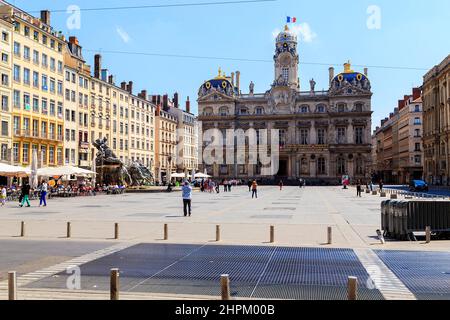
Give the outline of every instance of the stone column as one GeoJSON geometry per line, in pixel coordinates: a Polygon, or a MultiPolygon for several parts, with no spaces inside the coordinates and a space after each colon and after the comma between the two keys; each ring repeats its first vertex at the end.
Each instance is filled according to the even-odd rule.
{"type": "Polygon", "coordinates": [[[355,176],[354,159],[350,160],[348,160],[347,163],[347,172],[350,177],[350,179],[354,178],[355,176]]]}
{"type": "Polygon", "coordinates": [[[352,124],[348,124],[350,125],[347,128],[347,143],[349,144],[353,144],[355,143],[354,134],[354,128],[352,124]]]}
{"type": "Polygon", "coordinates": [[[316,176],[316,164],[317,158],[314,160],[310,160],[310,177],[315,178],[316,176]]]}

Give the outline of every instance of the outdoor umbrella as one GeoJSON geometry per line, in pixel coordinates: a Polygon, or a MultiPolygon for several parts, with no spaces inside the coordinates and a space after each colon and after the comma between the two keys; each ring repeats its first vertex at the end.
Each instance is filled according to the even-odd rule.
{"type": "Polygon", "coordinates": [[[30,175],[31,173],[31,169],[22,167],[14,166],[3,163],[0,163],[0,176],[13,177],[26,177],[30,175]]]}
{"type": "Polygon", "coordinates": [[[30,185],[32,189],[36,189],[38,186],[38,161],[37,150],[33,150],[32,156],[31,167],[30,185]]]}

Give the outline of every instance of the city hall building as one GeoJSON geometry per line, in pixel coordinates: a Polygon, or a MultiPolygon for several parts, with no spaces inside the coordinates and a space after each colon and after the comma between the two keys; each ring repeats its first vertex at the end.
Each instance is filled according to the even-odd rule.
{"type": "MultiPolygon", "coordinates": [[[[228,77],[219,70],[218,76],[203,83],[198,92],[199,125],[199,146],[202,153],[213,140],[203,139],[203,135],[210,129],[219,129],[225,138],[227,130],[241,130],[255,129],[257,137],[262,129],[267,129],[269,136],[272,129],[277,129],[279,146],[278,171],[268,176],[262,163],[249,162],[248,152],[244,163],[215,162],[209,164],[203,160],[200,167],[215,178],[266,179],[286,179],[291,180],[303,178],[312,183],[337,183],[344,174],[354,179],[364,179],[368,177],[371,158],[371,87],[366,68],[362,74],[352,70],[350,63],[344,64],[344,71],[335,76],[333,67],[329,68],[329,91],[316,91],[314,78],[309,81],[309,90],[302,92],[299,77],[299,59],[297,38],[287,27],[277,36],[274,60],[274,81],[269,90],[264,93],[255,93],[253,81],[249,84],[249,93],[242,93],[240,86],[240,72],[233,73],[228,77]]],[[[239,151],[237,146],[233,146],[235,153],[239,151]]]]}

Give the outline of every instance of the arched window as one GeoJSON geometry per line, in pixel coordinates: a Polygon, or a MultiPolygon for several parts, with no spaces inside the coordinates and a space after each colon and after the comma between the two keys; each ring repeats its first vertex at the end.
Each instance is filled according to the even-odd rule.
{"type": "Polygon", "coordinates": [[[248,110],[249,109],[245,107],[241,107],[240,109],[239,107],[239,114],[242,115],[247,115],[249,114],[248,110]]]}
{"type": "Polygon", "coordinates": [[[227,116],[229,113],[228,108],[224,106],[225,107],[221,107],[219,111],[220,116],[227,116]]]}
{"type": "Polygon", "coordinates": [[[361,103],[356,103],[355,106],[355,111],[358,112],[362,112],[363,110],[363,104],[361,103]]]}
{"type": "Polygon", "coordinates": [[[319,113],[325,113],[326,111],[326,109],[324,105],[318,105],[316,109],[316,112],[319,113]]]}
{"type": "Polygon", "coordinates": [[[345,159],[343,158],[338,158],[337,161],[337,173],[340,175],[346,174],[346,166],[345,159]]]}
{"type": "Polygon", "coordinates": [[[308,113],[309,111],[309,107],[305,105],[301,106],[300,107],[300,113],[308,113]]]}
{"type": "Polygon", "coordinates": [[[213,109],[210,107],[206,107],[208,108],[205,108],[203,113],[205,116],[209,116],[213,115],[213,109]]]}
{"type": "Polygon", "coordinates": [[[260,107],[256,107],[255,112],[255,114],[260,115],[264,114],[264,108],[260,107]]]}
{"type": "Polygon", "coordinates": [[[337,105],[337,108],[338,112],[345,112],[346,110],[346,105],[345,103],[341,103],[337,105]]]}

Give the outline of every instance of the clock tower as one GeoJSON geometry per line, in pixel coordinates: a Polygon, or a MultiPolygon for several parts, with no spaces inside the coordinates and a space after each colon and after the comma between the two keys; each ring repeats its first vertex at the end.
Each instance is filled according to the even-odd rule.
{"type": "Polygon", "coordinates": [[[285,30],[278,35],[276,41],[276,49],[274,57],[275,67],[275,78],[274,85],[288,87],[299,91],[300,87],[298,71],[299,57],[297,51],[297,36],[291,32],[287,26],[285,26],[285,30]]]}

